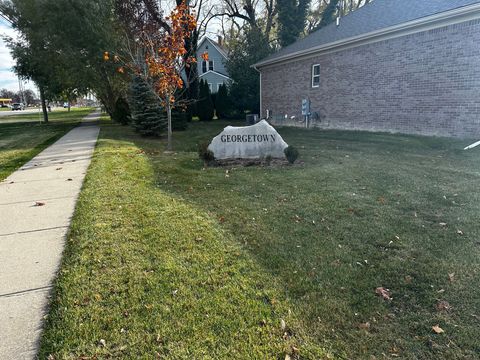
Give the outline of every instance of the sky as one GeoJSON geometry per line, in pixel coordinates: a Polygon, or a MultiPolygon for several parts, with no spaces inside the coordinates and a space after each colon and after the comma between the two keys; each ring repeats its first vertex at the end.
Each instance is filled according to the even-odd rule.
{"type": "MultiPolygon", "coordinates": [[[[10,54],[10,52],[3,40],[3,36],[6,35],[11,37],[15,37],[15,32],[9,25],[6,21],[0,18],[0,89],[6,88],[6,89],[14,91],[18,91],[19,89],[18,79],[12,70],[15,63],[10,54]]],[[[31,89],[36,91],[35,86],[31,83],[26,83],[25,86],[26,89],[31,89]]]]}

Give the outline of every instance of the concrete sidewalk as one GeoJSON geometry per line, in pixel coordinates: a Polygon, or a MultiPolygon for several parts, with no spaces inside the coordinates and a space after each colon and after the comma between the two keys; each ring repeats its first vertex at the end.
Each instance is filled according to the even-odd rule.
{"type": "Polygon", "coordinates": [[[25,165],[0,183],[0,359],[34,359],[36,354],[51,287],[60,263],[65,239],[74,211],[77,199],[96,144],[99,128],[96,124],[99,114],[95,113],[85,118],[81,125],[72,130],[25,165]]]}

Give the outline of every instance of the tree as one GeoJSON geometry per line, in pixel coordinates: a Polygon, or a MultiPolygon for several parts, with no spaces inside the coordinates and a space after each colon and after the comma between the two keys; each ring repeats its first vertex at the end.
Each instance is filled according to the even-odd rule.
{"type": "Polygon", "coordinates": [[[215,105],[217,118],[221,119],[225,119],[230,117],[232,112],[232,107],[231,100],[229,96],[227,86],[223,83],[219,88],[219,89],[216,95],[216,101],[215,105]]]}
{"type": "Polygon", "coordinates": [[[309,12],[307,16],[307,26],[305,32],[307,34],[317,30],[335,21],[337,15],[344,16],[351,12],[356,10],[365,5],[373,1],[374,0],[345,0],[341,1],[335,0],[320,0],[309,12]]]}
{"type": "Polygon", "coordinates": [[[200,121],[211,121],[214,116],[214,106],[212,101],[211,96],[210,90],[207,82],[201,79],[200,84],[200,88],[198,105],[198,114],[200,121]]]}
{"type": "Polygon", "coordinates": [[[21,33],[19,41],[10,41],[12,53],[17,62],[15,69],[20,76],[31,79],[38,85],[45,116],[47,116],[44,100],[56,98],[70,101],[74,98],[91,90],[101,100],[108,112],[112,114],[116,100],[125,93],[128,82],[126,77],[117,71],[118,67],[103,63],[101,55],[106,47],[121,48],[119,28],[113,15],[113,0],[44,0],[40,1],[24,0],[0,0],[0,8],[12,21],[14,27],[21,33]]]}
{"type": "Polygon", "coordinates": [[[115,54],[114,59],[121,61],[137,76],[142,77],[145,83],[150,86],[166,110],[168,122],[168,150],[172,150],[172,108],[179,105],[178,90],[184,87],[184,83],[181,77],[181,73],[185,66],[196,62],[196,58],[189,58],[185,60],[184,55],[188,52],[185,48],[185,40],[189,38],[192,30],[196,28],[196,19],[190,12],[189,6],[184,2],[180,2],[173,10],[168,17],[164,18],[158,2],[154,0],[128,0],[117,2],[117,12],[125,27],[130,50],[122,54],[115,54]]]}
{"type": "Polygon", "coordinates": [[[277,0],[278,20],[279,25],[278,28],[278,32],[279,42],[282,47],[288,46],[297,40],[300,35],[304,32],[308,7],[310,3],[310,0],[277,0]]]}
{"type": "Polygon", "coordinates": [[[126,125],[130,123],[131,119],[131,114],[130,107],[127,101],[123,97],[119,97],[115,105],[115,107],[114,111],[112,115],[112,119],[117,122],[123,125],[126,125]]]}
{"type": "Polygon", "coordinates": [[[326,26],[334,21],[335,21],[335,15],[339,10],[339,0],[330,0],[329,4],[327,5],[322,14],[322,18],[319,24],[317,29],[319,29],[326,26]]]}
{"type": "Polygon", "coordinates": [[[186,109],[182,109],[176,108],[172,110],[172,126],[173,130],[178,131],[186,130],[188,126],[188,121],[186,109]]]}
{"type": "Polygon", "coordinates": [[[150,87],[141,76],[135,76],[131,86],[131,113],[134,129],[143,136],[160,136],[165,130],[167,126],[167,121],[164,109],[161,107],[158,99],[150,87]]]}
{"type": "Polygon", "coordinates": [[[259,88],[260,84],[259,75],[257,71],[250,66],[255,63],[268,56],[272,51],[267,38],[263,33],[254,28],[248,28],[245,33],[234,42],[231,42],[229,59],[226,64],[229,73],[233,81],[230,88],[231,99],[235,99],[233,104],[242,115],[246,110],[255,113],[259,113],[260,108],[259,97],[259,88]]]}

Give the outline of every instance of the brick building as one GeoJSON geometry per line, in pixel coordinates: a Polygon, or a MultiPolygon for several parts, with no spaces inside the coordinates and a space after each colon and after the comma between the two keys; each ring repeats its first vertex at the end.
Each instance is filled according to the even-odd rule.
{"type": "Polygon", "coordinates": [[[302,114],[302,99],[310,100],[310,125],[323,128],[397,132],[415,134],[464,137],[480,137],[480,0],[375,0],[369,4],[287,47],[254,65],[261,75],[261,113],[263,117],[268,116],[272,123],[304,126],[302,114]]]}

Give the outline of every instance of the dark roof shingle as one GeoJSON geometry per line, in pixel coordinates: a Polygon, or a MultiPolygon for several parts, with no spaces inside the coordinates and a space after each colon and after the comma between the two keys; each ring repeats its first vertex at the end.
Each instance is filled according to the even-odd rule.
{"type": "Polygon", "coordinates": [[[374,0],[374,1],[351,13],[341,19],[339,27],[333,23],[282,49],[259,62],[259,65],[272,60],[319,46],[335,42],[404,23],[480,2],[480,0],[374,0]]]}

